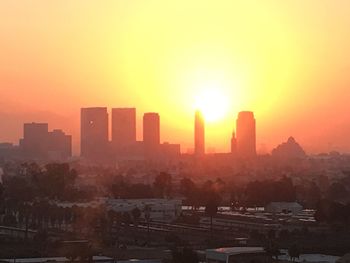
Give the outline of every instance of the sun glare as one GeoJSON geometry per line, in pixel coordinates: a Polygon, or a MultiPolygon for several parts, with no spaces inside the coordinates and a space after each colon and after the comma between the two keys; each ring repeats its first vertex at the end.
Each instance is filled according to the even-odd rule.
{"type": "Polygon", "coordinates": [[[229,105],[227,96],[220,92],[220,90],[215,88],[211,88],[213,89],[207,89],[200,93],[196,99],[195,105],[196,109],[200,110],[202,113],[206,121],[211,122],[219,121],[219,120],[223,118],[228,111],[228,105],[229,105]]]}

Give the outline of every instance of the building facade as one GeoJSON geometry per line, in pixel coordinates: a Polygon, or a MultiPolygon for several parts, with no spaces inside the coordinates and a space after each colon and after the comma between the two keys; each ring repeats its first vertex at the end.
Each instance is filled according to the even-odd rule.
{"type": "Polygon", "coordinates": [[[70,135],[66,135],[62,130],[58,129],[54,129],[54,130],[48,133],[48,158],[52,160],[65,160],[71,157],[72,155],[72,136],[70,135]]]}
{"type": "Polygon", "coordinates": [[[242,158],[252,158],[256,156],[256,123],[253,112],[245,111],[239,113],[236,125],[237,151],[237,155],[242,158]]]}
{"type": "Polygon", "coordinates": [[[48,131],[48,123],[38,123],[32,122],[34,123],[25,123],[23,126],[23,139],[20,140],[20,146],[24,157],[32,159],[46,159],[48,152],[48,138],[49,140],[48,131]]]}
{"type": "Polygon", "coordinates": [[[118,152],[128,150],[124,148],[128,148],[136,143],[136,108],[112,108],[112,145],[114,150],[118,152]]]}
{"type": "Polygon", "coordinates": [[[194,140],[195,148],[194,152],[196,156],[203,156],[205,153],[205,125],[203,116],[201,112],[200,111],[196,111],[195,114],[195,129],[194,140]]]}
{"type": "Polygon", "coordinates": [[[109,148],[108,133],[108,115],[106,107],[97,107],[93,108],[82,108],[81,111],[81,156],[85,158],[90,160],[92,159],[97,161],[102,160],[108,155],[109,148]]]}
{"type": "Polygon", "coordinates": [[[143,117],[143,144],[146,158],[154,158],[158,156],[160,144],[160,117],[158,113],[145,113],[143,117]]]}
{"type": "Polygon", "coordinates": [[[66,135],[62,130],[56,129],[50,132],[48,130],[48,123],[25,123],[23,127],[23,137],[20,141],[20,147],[21,155],[24,159],[39,160],[47,160],[64,161],[72,156],[72,139],[71,135],[66,135]]]}

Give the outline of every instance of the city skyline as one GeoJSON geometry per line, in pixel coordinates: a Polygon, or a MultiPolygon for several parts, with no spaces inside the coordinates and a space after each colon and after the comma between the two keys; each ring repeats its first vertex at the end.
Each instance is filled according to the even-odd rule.
{"type": "MultiPolygon", "coordinates": [[[[279,146],[280,142],[275,145],[270,149],[265,148],[258,150],[257,140],[256,121],[254,112],[250,111],[239,111],[234,121],[234,127],[231,131],[231,137],[227,145],[227,151],[217,151],[214,145],[207,146],[206,127],[206,120],[201,110],[195,110],[194,115],[194,124],[192,132],[193,141],[189,148],[185,148],[179,143],[169,144],[169,140],[162,140],[161,135],[162,127],[160,123],[160,114],[156,112],[148,112],[142,113],[143,118],[139,124],[136,115],[137,111],[135,107],[115,107],[110,109],[107,107],[85,107],[80,109],[80,137],[79,150],[74,153],[72,141],[74,137],[70,134],[70,148],[68,156],[76,156],[87,157],[93,159],[96,157],[105,158],[112,152],[129,155],[139,154],[140,148],[139,142],[144,142],[146,137],[147,148],[153,148],[150,152],[156,153],[168,145],[178,145],[180,154],[193,154],[199,156],[204,154],[223,153],[230,153],[237,157],[251,158],[257,155],[271,154],[275,147],[279,146]],[[140,132],[136,127],[142,125],[141,131],[142,135],[141,138],[135,134],[140,132]],[[108,148],[107,153],[103,152],[108,148]]],[[[48,131],[48,122],[37,122],[32,120],[21,124],[24,128],[22,137],[26,137],[26,126],[35,128],[38,127],[39,135],[34,137],[40,137],[44,128],[48,131]]],[[[55,127],[49,134],[52,136],[65,136],[62,127],[55,127]]],[[[18,138],[16,142],[0,141],[0,143],[9,143],[15,146],[23,147],[23,138],[18,138]]],[[[316,152],[316,154],[326,152],[316,152]]]]}
{"type": "MultiPolygon", "coordinates": [[[[209,106],[209,115],[216,104],[225,106],[225,111],[221,119],[206,124],[207,148],[215,147],[217,152],[226,152],[230,150],[229,143],[234,119],[239,110],[252,110],[259,121],[259,130],[257,134],[257,150],[269,150],[290,136],[294,136],[311,153],[330,151],[350,152],[350,123],[348,98],[350,55],[348,48],[350,41],[348,26],[350,21],[347,11],[350,7],[349,1],[308,1],[268,1],[251,5],[243,1],[221,1],[217,3],[197,1],[178,1],[170,5],[158,0],[148,3],[140,1],[106,1],[102,4],[91,1],[78,1],[74,4],[58,1],[48,2],[39,0],[36,5],[6,1],[0,2],[0,35],[5,41],[0,42],[0,92],[0,123],[7,123],[0,131],[0,141],[16,142],[22,136],[21,125],[25,122],[49,122],[52,127],[60,127],[73,136],[73,145],[75,154],[79,153],[79,108],[105,104],[107,108],[137,106],[139,112],[155,111],[161,113],[163,130],[160,140],[180,143],[185,150],[192,147],[192,118],[197,102],[202,105],[214,91],[219,93],[211,97],[218,101],[209,106]]],[[[142,138],[142,115],[137,113],[137,139],[142,138]]]]}
{"type": "Polygon", "coordinates": [[[0,0],[0,263],[114,263],[118,262],[177,263],[317,263],[349,263],[350,249],[350,0],[203,0],[102,0],[44,0],[26,1],[0,0]]]}
{"type": "MultiPolygon", "coordinates": [[[[202,157],[207,153],[217,153],[210,148],[206,148],[205,123],[206,121],[201,110],[196,110],[194,114],[193,144],[193,148],[181,150],[181,144],[173,144],[168,141],[161,141],[161,130],[160,117],[159,113],[153,112],[147,112],[143,114],[142,129],[142,140],[137,140],[136,135],[136,108],[113,108],[109,111],[107,107],[86,107],[80,109],[80,152],[78,155],[87,160],[99,160],[119,158],[125,159],[138,157],[142,156],[146,158],[155,159],[166,153],[172,155],[175,153],[191,153],[198,157],[202,157]]],[[[66,158],[73,156],[72,151],[72,135],[67,135],[60,129],[55,129],[49,133],[49,123],[42,123],[32,122],[23,124],[23,138],[18,140],[20,141],[12,146],[19,146],[24,155],[23,157],[32,155],[36,158],[41,158],[46,159],[51,151],[59,151],[66,158]]],[[[253,158],[256,156],[256,123],[253,112],[247,111],[242,111],[238,113],[236,124],[236,129],[233,130],[230,145],[230,151],[220,153],[231,153],[234,157],[253,158]]]]}

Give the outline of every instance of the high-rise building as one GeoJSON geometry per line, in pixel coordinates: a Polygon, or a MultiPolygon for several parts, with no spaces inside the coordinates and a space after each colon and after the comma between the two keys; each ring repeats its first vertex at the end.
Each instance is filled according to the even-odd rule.
{"type": "Polygon", "coordinates": [[[232,133],[231,142],[231,154],[235,156],[237,153],[237,141],[236,137],[235,132],[232,133]]]}
{"type": "Polygon", "coordinates": [[[82,108],[81,111],[81,156],[88,159],[98,161],[103,161],[107,155],[108,151],[108,115],[106,107],[94,107],[92,108],[82,108]]]}
{"type": "Polygon", "coordinates": [[[67,135],[61,130],[56,129],[51,132],[48,131],[48,123],[25,123],[23,127],[24,129],[24,134],[23,139],[20,140],[20,148],[25,159],[32,159],[49,160],[47,159],[63,161],[72,156],[72,137],[69,135],[67,135]]]}
{"type": "Polygon", "coordinates": [[[136,108],[112,108],[112,143],[114,150],[121,151],[127,147],[129,147],[136,143],[136,108]]]}
{"type": "Polygon", "coordinates": [[[197,110],[195,113],[195,132],[194,136],[195,150],[194,152],[196,156],[201,156],[205,154],[205,125],[203,116],[201,112],[197,110]]]}
{"type": "Polygon", "coordinates": [[[152,158],[157,156],[159,151],[160,139],[160,118],[158,113],[154,113],[153,112],[149,113],[145,113],[143,117],[143,142],[144,146],[145,154],[147,158],[152,158]]]}
{"type": "Polygon", "coordinates": [[[165,142],[160,145],[161,160],[175,160],[179,158],[181,154],[181,148],[180,144],[173,144],[166,142],[165,142]]]}
{"type": "Polygon", "coordinates": [[[19,142],[24,155],[26,158],[35,159],[43,159],[47,158],[48,146],[48,123],[31,123],[25,123],[23,126],[23,139],[19,142]]]}
{"type": "Polygon", "coordinates": [[[63,131],[59,129],[52,130],[54,131],[48,133],[48,154],[49,159],[58,160],[65,160],[71,157],[72,155],[72,136],[70,135],[66,135],[63,131]]]}
{"type": "Polygon", "coordinates": [[[245,111],[239,113],[236,126],[237,144],[237,154],[239,157],[246,158],[251,158],[256,156],[256,123],[253,112],[245,111]]]}

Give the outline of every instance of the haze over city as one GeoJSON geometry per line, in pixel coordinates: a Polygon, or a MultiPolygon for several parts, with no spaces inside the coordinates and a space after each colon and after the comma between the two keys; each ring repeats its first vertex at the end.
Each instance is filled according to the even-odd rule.
{"type": "Polygon", "coordinates": [[[50,129],[61,128],[73,136],[73,152],[79,155],[80,143],[79,121],[80,107],[137,107],[137,138],[142,139],[142,114],[151,111],[159,112],[161,119],[161,141],[169,141],[181,144],[182,153],[193,146],[193,118],[196,107],[202,107],[206,120],[206,146],[218,152],[229,152],[232,132],[238,112],[244,110],[254,111],[257,122],[257,152],[269,151],[290,136],[294,136],[308,153],[336,150],[349,153],[350,147],[350,107],[349,103],[350,35],[349,1],[315,1],[193,1],[102,1],[40,1],[30,2],[0,1],[0,121],[2,125],[0,132],[0,141],[18,142],[22,135],[23,122],[49,122],[50,129]]]}
{"type": "Polygon", "coordinates": [[[0,263],[296,263],[350,263],[350,0],[344,0],[102,0],[21,0],[0,0],[0,263]]]}

